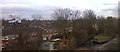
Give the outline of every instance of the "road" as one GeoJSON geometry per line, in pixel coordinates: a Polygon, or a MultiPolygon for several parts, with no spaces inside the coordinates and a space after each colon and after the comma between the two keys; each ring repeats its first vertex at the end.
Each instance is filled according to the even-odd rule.
{"type": "Polygon", "coordinates": [[[101,45],[97,45],[93,47],[95,51],[96,50],[107,50],[106,46],[107,48],[108,45],[112,45],[111,44],[116,42],[117,44],[118,40],[119,39],[115,38],[110,41],[106,43],[101,45]]]}

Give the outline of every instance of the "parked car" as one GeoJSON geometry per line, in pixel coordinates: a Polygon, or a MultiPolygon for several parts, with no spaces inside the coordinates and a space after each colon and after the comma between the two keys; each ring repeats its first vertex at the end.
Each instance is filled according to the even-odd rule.
{"type": "Polygon", "coordinates": [[[41,46],[41,50],[57,50],[55,44],[55,42],[44,42],[41,46]]]}

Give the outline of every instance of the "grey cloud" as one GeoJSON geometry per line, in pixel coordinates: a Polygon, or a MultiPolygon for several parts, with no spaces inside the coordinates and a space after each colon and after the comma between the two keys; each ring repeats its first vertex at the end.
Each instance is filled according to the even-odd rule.
{"type": "Polygon", "coordinates": [[[118,16],[118,10],[120,10],[120,8],[117,6],[115,7],[103,9],[101,10],[104,11],[107,13],[107,12],[111,12],[113,14],[111,15],[118,16]]]}
{"type": "Polygon", "coordinates": [[[118,3],[118,16],[120,19],[120,0],[118,3]]]}
{"type": "Polygon", "coordinates": [[[102,10],[104,11],[117,11],[118,9],[118,7],[111,7],[113,8],[108,8],[102,10]]]}
{"type": "Polygon", "coordinates": [[[102,4],[105,5],[118,5],[118,4],[106,3],[102,4]]]}
{"type": "MultiPolygon", "coordinates": [[[[37,7],[6,7],[2,9],[2,14],[3,16],[7,16],[8,14],[22,15],[22,16],[25,16],[23,18],[30,18],[30,16],[35,14],[39,14],[42,15],[44,17],[44,19],[49,19],[51,15],[52,12],[53,12],[54,9],[57,9],[57,7],[50,7],[50,6],[45,6],[45,7],[42,7],[42,6],[37,6],[37,7]]],[[[58,8],[59,8],[59,7],[58,8]]]]}
{"type": "Polygon", "coordinates": [[[31,3],[27,2],[27,0],[0,0],[0,4],[29,4],[31,3]]]}
{"type": "Polygon", "coordinates": [[[8,13],[11,12],[9,13],[14,12],[34,12],[38,11],[30,8],[20,8],[14,7],[12,8],[2,8],[3,13],[8,13]]]}

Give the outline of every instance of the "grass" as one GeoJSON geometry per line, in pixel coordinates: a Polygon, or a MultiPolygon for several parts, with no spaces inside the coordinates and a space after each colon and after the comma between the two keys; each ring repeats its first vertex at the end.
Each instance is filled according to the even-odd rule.
{"type": "Polygon", "coordinates": [[[94,37],[95,41],[100,42],[104,42],[108,41],[112,39],[112,36],[103,34],[99,34],[101,35],[97,35],[94,37]]]}

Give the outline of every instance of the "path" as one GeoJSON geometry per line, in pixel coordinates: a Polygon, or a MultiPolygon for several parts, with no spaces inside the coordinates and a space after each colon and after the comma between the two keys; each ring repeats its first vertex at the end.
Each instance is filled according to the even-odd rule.
{"type": "Polygon", "coordinates": [[[107,48],[108,45],[112,45],[111,44],[116,42],[117,44],[117,38],[115,38],[110,41],[104,44],[100,45],[98,45],[94,46],[94,50],[107,50],[106,46],[107,48]]]}

